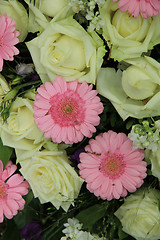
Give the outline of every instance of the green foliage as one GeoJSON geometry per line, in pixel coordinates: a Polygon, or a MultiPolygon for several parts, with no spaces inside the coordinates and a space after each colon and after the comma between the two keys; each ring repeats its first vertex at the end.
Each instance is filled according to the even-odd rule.
{"type": "Polygon", "coordinates": [[[61,220],[60,222],[58,221],[54,223],[47,228],[43,230],[46,232],[43,233],[43,237],[42,240],[50,240],[57,239],[57,240],[61,238],[62,236],[62,231],[64,228],[64,227],[61,220]]]}
{"type": "Polygon", "coordinates": [[[24,196],[25,201],[25,205],[29,205],[29,203],[33,200],[34,196],[32,190],[30,190],[28,194],[24,196]]]}
{"type": "Polygon", "coordinates": [[[0,160],[2,160],[4,167],[4,169],[6,165],[8,161],[9,161],[13,151],[13,149],[7,146],[4,146],[0,137],[0,160]]]}
{"type": "Polygon", "coordinates": [[[7,222],[7,225],[5,231],[2,236],[1,240],[12,240],[10,239],[15,240],[19,240],[21,239],[19,233],[19,231],[13,219],[9,220],[7,220],[6,224],[7,222]]]}
{"type": "Polygon", "coordinates": [[[118,230],[118,234],[119,240],[123,240],[124,239],[128,236],[122,229],[122,227],[119,227],[118,230]]]}
{"type": "Polygon", "coordinates": [[[48,217],[47,214],[44,219],[44,220],[46,223],[44,225],[43,236],[42,240],[51,240],[55,239],[59,240],[62,236],[63,235],[62,231],[64,228],[63,224],[66,223],[68,218],[73,218],[75,210],[72,211],[72,209],[67,212],[65,212],[61,209],[58,210],[53,207],[50,208],[51,212],[49,213],[46,209],[46,213],[48,213],[48,217]]]}
{"type": "MultiPolygon", "coordinates": [[[[103,204],[96,204],[86,209],[81,211],[76,217],[82,224],[83,222],[83,229],[84,227],[87,231],[91,232],[93,227],[95,223],[103,217],[104,217],[106,213],[106,209],[108,208],[105,209],[103,204]]],[[[107,206],[107,204],[105,205],[107,206]]]]}
{"type": "MultiPolygon", "coordinates": [[[[32,221],[41,221],[41,205],[38,199],[34,198],[33,197],[32,201],[28,202],[28,204],[27,205],[27,200],[24,209],[21,211],[15,216],[14,217],[14,221],[16,225],[17,229],[21,229],[28,223],[32,221]]],[[[30,192],[28,198],[32,197],[31,196],[31,193],[30,192]]]]}
{"type": "Polygon", "coordinates": [[[100,134],[98,133],[103,132],[110,130],[112,130],[118,132],[126,132],[126,123],[119,115],[111,103],[105,98],[99,95],[100,99],[101,97],[101,101],[103,104],[104,108],[103,112],[100,116],[101,119],[100,124],[101,125],[97,126],[97,130],[96,134],[100,134]]]}
{"type": "MultiPolygon", "coordinates": [[[[31,90],[36,88],[40,85],[41,81],[40,80],[36,80],[36,81],[27,82],[20,84],[22,83],[20,83],[8,92],[6,94],[3,98],[3,99],[0,106],[0,113],[4,122],[6,121],[9,116],[9,113],[12,103],[15,101],[16,97],[21,96],[21,95],[26,93],[28,90],[29,89],[31,90]]],[[[21,80],[23,79],[22,77],[21,80]]]]}

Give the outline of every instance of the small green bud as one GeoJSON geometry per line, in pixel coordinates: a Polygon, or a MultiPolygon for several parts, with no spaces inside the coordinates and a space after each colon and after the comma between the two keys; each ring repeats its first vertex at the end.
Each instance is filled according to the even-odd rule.
{"type": "Polygon", "coordinates": [[[153,136],[153,134],[152,130],[149,130],[148,132],[148,136],[151,137],[153,136]]]}
{"type": "Polygon", "coordinates": [[[142,122],[143,126],[146,128],[150,127],[149,126],[149,122],[146,120],[142,122]]]}
{"type": "Polygon", "coordinates": [[[140,134],[141,132],[141,126],[139,125],[135,125],[134,127],[134,131],[136,134],[140,134]]]}
{"type": "Polygon", "coordinates": [[[6,94],[4,98],[4,102],[11,100],[17,95],[18,91],[19,90],[13,89],[11,90],[6,94]]]}
{"type": "Polygon", "coordinates": [[[150,142],[146,140],[143,144],[144,149],[145,148],[149,146],[150,142]]]}
{"type": "Polygon", "coordinates": [[[22,81],[22,77],[18,76],[12,80],[12,85],[16,85],[21,83],[22,81]]]}

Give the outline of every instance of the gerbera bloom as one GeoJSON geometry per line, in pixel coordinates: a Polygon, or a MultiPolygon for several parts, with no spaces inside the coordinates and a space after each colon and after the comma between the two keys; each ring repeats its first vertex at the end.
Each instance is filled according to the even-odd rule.
{"type": "Polygon", "coordinates": [[[35,111],[34,115],[35,121],[39,129],[43,132],[45,132],[44,136],[47,138],[52,138],[53,142],[58,142],[56,143],[64,142],[67,144],[72,144],[81,141],[84,136],[91,138],[93,132],[97,132],[95,127],[100,123],[100,119],[98,115],[103,112],[103,106],[100,99],[97,95],[97,91],[92,89],[93,85],[88,85],[86,82],[80,83],[76,80],[71,82],[66,82],[64,78],[57,77],[53,83],[47,82],[39,87],[37,91],[36,99],[33,107],[35,111]]]}
{"type": "MultiPolygon", "coordinates": [[[[118,5],[119,6],[121,11],[123,12],[128,10],[128,12],[134,16],[136,19],[138,16],[140,12],[141,14],[141,16],[145,19],[149,17],[156,16],[159,14],[160,14],[160,0],[119,0],[118,5]]],[[[118,0],[113,0],[114,2],[118,0]]]]}
{"type": "Polygon", "coordinates": [[[0,161],[0,222],[3,222],[4,218],[4,214],[8,219],[10,219],[15,215],[17,214],[17,210],[22,210],[24,207],[25,202],[21,195],[24,195],[28,193],[28,191],[29,185],[27,181],[24,181],[24,177],[19,174],[17,174],[11,175],[16,171],[17,167],[18,166],[14,165],[10,160],[7,164],[5,170],[3,170],[3,164],[1,160],[0,161]]]}
{"type": "Polygon", "coordinates": [[[19,54],[19,51],[14,45],[18,43],[19,41],[20,40],[16,37],[19,36],[19,32],[15,30],[16,21],[12,21],[11,17],[9,17],[5,14],[4,13],[1,17],[0,15],[0,71],[2,71],[3,65],[3,60],[6,60],[13,61],[13,56],[19,54]]]}
{"type": "Polygon", "coordinates": [[[89,191],[100,197],[105,200],[105,199],[110,200],[114,198],[119,199],[121,195],[123,197],[127,196],[127,191],[131,192],[135,192],[137,188],[143,184],[143,180],[146,176],[146,167],[147,163],[144,161],[142,161],[144,157],[144,153],[142,149],[137,149],[133,150],[133,145],[131,140],[123,133],[116,133],[112,131],[109,131],[99,135],[94,139],[90,139],[89,144],[85,148],[86,153],[80,153],[80,163],[78,166],[80,170],[80,174],[83,179],[87,182],[87,187],[89,191]]]}

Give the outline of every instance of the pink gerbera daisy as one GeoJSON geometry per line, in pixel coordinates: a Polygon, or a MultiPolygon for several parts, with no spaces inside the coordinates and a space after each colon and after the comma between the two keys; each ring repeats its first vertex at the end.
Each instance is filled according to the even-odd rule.
{"type": "Polygon", "coordinates": [[[118,199],[127,195],[127,191],[131,192],[135,192],[137,188],[143,184],[143,180],[146,176],[146,167],[147,163],[144,161],[142,161],[144,157],[144,153],[142,149],[137,149],[133,150],[133,145],[131,140],[123,133],[116,133],[112,131],[109,131],[99,135],[94,139],[90,139],[89,144],[85,148],[86,153],[80,153],[80,163],[78,166],[80,170],[80,174],[83,179],[87,182],[87,189],[91,192],[105,200],[105,199],[110,200],[114,198],[118,199]]]}
{"type": "MultiPolygon", "coordinates": [[[[119,0],[118,5],[119,6],[121,11],[123,12],[128,10],[128,12],[134,16],[136,19],[138,16],[140,12],[141,14],[141,16],[145,19],[149,17],[156,16],[159,14],[160,14],[160,0],[119,0]]],[[[118,0],[114,0],[112,1],[116,1],[118,0]]]]}
{"type": "Polygon", "coordinates": [[[47,138],[52,138],[53,142],[58,142],[56,143],[64,142],[67,144],[72,144],[81,141],[84,136],[91,138],[93,132],[97,132],[95,127],[100,123],[100,119],[98,115],[103,112],[103,106],[100,99],[97,95],[97,91],[92,89],[93,85],[88,85],[86,82],[80,83],[76,80],[71,82],[66,82],[64,78],[57,77],[53,83],[47,82],[39,87],[37,91],[36,99],[33,107],[35,111],[34,115],[35,121],[39,129],[43,132],[45,132],[44,136],[47,138]]]}
{"type": "Polygon", "coordinates": [[[19,32],[15,30],[16,21],[12,21],[11,17],[9,17],[5,14],[4,13],[1,17],[0,15],[0,71],[2,71],[3,65],[3,60],[6,60],[13,61],[13,56],[19,54],[19,51],[14,45],[18,43],[19,41],[20,40],[16,37],[19,36],[19,32]]]}
{"type": "Polygon", "coordinates": [[[18,166],[14,165],[10,160],[7,164],[5,170],[3,170],[3,164],[1,160],[0,161],[0,222],[3,222],[4,218],[4,214],[8,219],[10,219],[15,215],[17,214],[17,210],[22,210],[24,207],[25,202],[21,195],[24,195],[28,193],[28,191],[29,185],[27,181],[24,181],[24,177],[19,174],[17,174],[11,175],[16,171],[17,167],[18,166]]]}

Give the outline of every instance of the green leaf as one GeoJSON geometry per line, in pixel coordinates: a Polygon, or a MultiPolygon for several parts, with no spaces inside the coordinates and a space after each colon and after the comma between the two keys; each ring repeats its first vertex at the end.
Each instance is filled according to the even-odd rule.
{"type": "Polygon", "coordinates": [[[122,240],[124,239],[129,235],[127,234],[123,231],[121,227],[120,228],[119,226],[118,231],[119,240],[122,240]]]}
{"type": "Polygon", "coordinates": [[[4,167],[4,169],[6,165],[8,161],[9,161],[13,151],[13,149],[7,146],[4,146],[0,137],[0,160],[2,160],[4,167]]]}
{"type": "Polygon", "coordinates": [[[30,190],[28,194],[25,196],[24,197],[25,201],[25,205],[28,205],[32,200],[34,196],[32,190],[30,190]]]}
{"type": "Polygon", "coordinates": [[[7,226],[5,231],[2,236],[1,240],[7,240],[11,239],[15,240],[19,240],[21,239],[19,233],[19,231],[13,219],[11,220],[7,220],[7,226]]]}
{"type": "Polygon", "coordinates": [[[56,225],[58,224],[54,224],[54,226],[53,224],[49,230],[44,228],[44,233],[42,239],[43,240],[50,240],[57,239],[61,239],[62,235],[63,235],[62,231],[64,228],[64,226],[63,225],[59,226],[56,225]]]}
{"type": "Polygon", "coordinates": [[[35,201],[38,199],[33,199],[30,203],[29,205],[25,205],[24,209],[23,210],[18,212],[19,213],[15,216],[14,217],[14,221],[18,229],[21,229],[22,228],[27,224],[32,221],[40,221],[39,206],[39,201],[35,201]]]}
{"type": "MultiPolygon", "coordinates": [[[[50,218],[49,226],[44,227],[43,230],[43,235],[42,240],[46,240],[61,239],[61,238],[64,234],[63,235],[62,231],[65,227],[64,228],[64,223],[66,223],[68,218],[73,218],[74,214],[74,212],[70,211],[70,212],[63,214],[59,219],[58,214],[57,217],[52,219],[52,221],[50,218]]],[[[60,212],[56,210],[57,213],[60,212]]]]}
{"type": "Polygon", "coordinates": [[[100,204],[96,204],[80,212],[76,217],[82,224],[83,222],[83,228],[87,229],[90,232],[91,231],[94,224],[100,219],[105,216],[106,212],[106,207],[105,209],[104,205],[100,204]]]}
{"type": "Polygon", "coordinates": [[[126,129],[128,130],[132,127],[134,123],[134,119],[132,119],[126,123],[126,129]]]}

